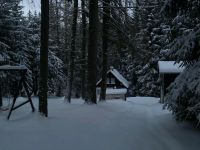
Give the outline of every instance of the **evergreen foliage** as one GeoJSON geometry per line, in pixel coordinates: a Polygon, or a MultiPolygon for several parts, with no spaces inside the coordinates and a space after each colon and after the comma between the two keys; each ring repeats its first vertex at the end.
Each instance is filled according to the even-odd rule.
{"type": "Polygon", "coordinates": [[[134,55],[135,63],[135,73],[137,80],[135,84],[135,91],[136,95],[149,96],[159,96],[159,83],[158,76],[159,78],[157,65],[159,58],[160,60],[160,51],[162,50],[163,46],[166,42],[163,42],[163,40],[165,33],[163,33],[161,22],[163,21],[160,14],[159,13],[160,8],[159,10],[160,3],[156,0],[145,0],[136,5],[137,11],[135,15],[135,19],[136,29],[135,38],[134,42],[136,51],[134,55]]]}
{"type": "MultiPolygon", "coordinates": [[[[70,87],[70,97],[82,97],[91,102],[96,103],[96,98],[95,94],[96,88],[95,84],[102,74],[102,66],[105,78],[106,68],[113,66],[131,82],[129,91],[129,95],[136,96],[153,96],[158,97],[160,93],[159,76],[157,64],[159,60],[173,60],[181,63],[186,67],[185,71],[176,78],[175,82],[170,85],[168,92],[165,98],[165,107],[172,111],[177,120],[192,119],[200,116],[200,103],[198,99],[200,86],[199,83],[200,65],[199,61],[200,53],[200,0],[188,0],[184,1],[180,0],[142,0],[138,1],[126,0],[103,0],[99,1],[95,0],[81,0],[81,10],[79,12],[78,1],[62,0],[50,0],[50,12],[48,62],[48,79],[47,83],[48,89],[48,95],[55,95],[60,96],[65,95],[64,90],[66,86],[70,87]],[[104,63],[101,61],[104,57],[104,63]]],[[[28,79],[29,87],[34,95],[38,95],[38,88],[40,59],[40,22],[41,18],[40,14],[29,12],[27,16],[23,15],[22,8],[20,4],[21,0],[0,0],[0,60],[7,64],[16,65],[24,64],[28,69],[28,79]]],[[[12,90],[12,84],[5,84],[6,87],[1,91],[4,97],[6,94],[7,89],[12,90]]],[[[105,86],[102,96],[104,100],[105,92],[105,86]]],[[[9,77],[15,78],[12,74],[8,74],[9,77]]]]}
{"type": "Polygon", "coordinates": [[[175,82],[169,87],[169,91],[165,98],[166,104],[165,102],[165,107],[172,111],[175,116],[177,120],[195,119],[200,115],[200,111],[199,91],[199,67],[200,33],[199,27],[200,25],[200,18],[199,12],[200,8],[200,4],[199,0],[195,0],[193,1],[185,1],[184,5],[176,1],[166,1],[165,6],[166,10],[170,10],[173,9],[171,3],[175,3],[177,7],[176,10],[180,10],[175,12],[171,15],[172,25],[171,24],[172,32],[172,36],[173,40],[170,44],[170,51],[167,53],[178,62],[182,62],[182,63],[186,68],[184,72],[176,78],[175,82]]]}
{"type": "MultiPolygon", "coordinates": [[[[22,12],[22,6],[20,6],[20,0],[10,0],[9,2],[1,1],[0,4],[2,6],[0,10],[1,11],[0,16],[0,44],[1,50],[0,54],[5,64],[16,65],[24,64],[28,69],[28,82],[31,92],[35,95],[39,94],[38,93],[39,59],[40,51],[39,53],[40,41],[40,15],[35,12],[33,15],[30,11],[27,16],[24,16],[22,12]]],[[[48,79],[49,95],[53,95],[60,92],[58,87],[61,86],[61,90],[65,86],[60,83],[64,83],[66,76],[64,72],[64,64],[63,60],[58,57],[58,56],[57,47],[53,49],[50,45],[49,54],[49,62],[48,60],[49,74],[48,79]],[[56,51],[56,53],[52,51],[56,51]]],[[[4,96],[6,90],[2,91],[4,96]]],[[[9,76],[10,79],[12,75],[9,76]]],[[[12,78],[15,78],[14,75],[12,78]]]]}

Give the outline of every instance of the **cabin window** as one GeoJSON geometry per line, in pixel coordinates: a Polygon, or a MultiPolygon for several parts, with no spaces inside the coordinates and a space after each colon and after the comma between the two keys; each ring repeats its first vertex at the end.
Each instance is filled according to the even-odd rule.
{"type": "Polygon", "coordinates": [[[111,84],[115,84],[115,78],[111,78],[111,84]]]}
{"type": "Polygon", "coordinates": [[[110,80],[111,79],[107,78],[107,84],[110,84],[110,80]]]}
{"type": "Polygon", "coordinates": [[[115,78],[107,78],[107,84],[115,84],[115,78]]]}

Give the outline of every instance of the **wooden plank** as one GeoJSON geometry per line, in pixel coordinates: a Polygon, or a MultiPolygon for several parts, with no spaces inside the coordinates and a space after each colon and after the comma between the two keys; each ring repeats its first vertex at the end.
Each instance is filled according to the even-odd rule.
{"type": "Polygon", "coordinates": [[[19,66],[3,65],[1,66],[0,67],[0,71],[26,71],[27,70],[26,66],[23,65],[19,66]]]}

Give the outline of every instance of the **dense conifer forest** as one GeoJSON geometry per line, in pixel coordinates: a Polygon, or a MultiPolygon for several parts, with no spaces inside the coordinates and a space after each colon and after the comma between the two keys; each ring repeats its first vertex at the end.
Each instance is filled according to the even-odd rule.
{"type": "MultiPolygon", "coordinates": [[[[184,120],[187,118],[195,118],[199,116],[200,103],[199,98],[200,81],[199,78],[200,64],[199,60],[200,40],[200,0],[194,0],[104,0],[57,0],[41,1],[41,10],[24,14],[21,0],[0,0],[0,61],[1,65],[25,65],[28,69],[26,77],[32,95],[39,96],[40,100],[39,110],[47,115],[47,96],[65,96],[66,102],[70,103],[72,98],[78,98],[82,97],[87,103],[97,103],[96,90],[96,83],[102,77],[102,83],[100,95],[100,100],[105,100],[106,90],[106,74],[111,65],[118,70],[130,83],[128,91],[128,96],[145,96],[160,97],[160,83],[158,65],[158,61],[174,61],[180,64],[186,68],[176,79],[170,86],[165,97],[165,108],[171,110],[178,120],[184,120]]],[[[1,73],[1,99],[14,91],[13,84],[8,79],[16,80],[17,76],[11,73],[1,73]]]]}

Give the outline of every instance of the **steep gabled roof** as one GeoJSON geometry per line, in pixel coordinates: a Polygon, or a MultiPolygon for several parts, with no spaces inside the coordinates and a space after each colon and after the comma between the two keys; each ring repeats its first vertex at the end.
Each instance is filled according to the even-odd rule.
{"type": "Polygon", "coordinates": [[[121,82],[127,89],[129,87],[129,83],[119,72],[115,69],[110,69],[109,71],[121,82]]]}
{"type": "MultiPolygon", "coordinates": [[[[113,68],[111,68],[107,73],[107,74],[110,73],[118,79],[116,80],[119,80],[127,89],[129,87],[129,83],[117,70],[113,68]]],[[[97,86],[101,81],[102,79],[101,79],[97,82],[97,86]]]]}

